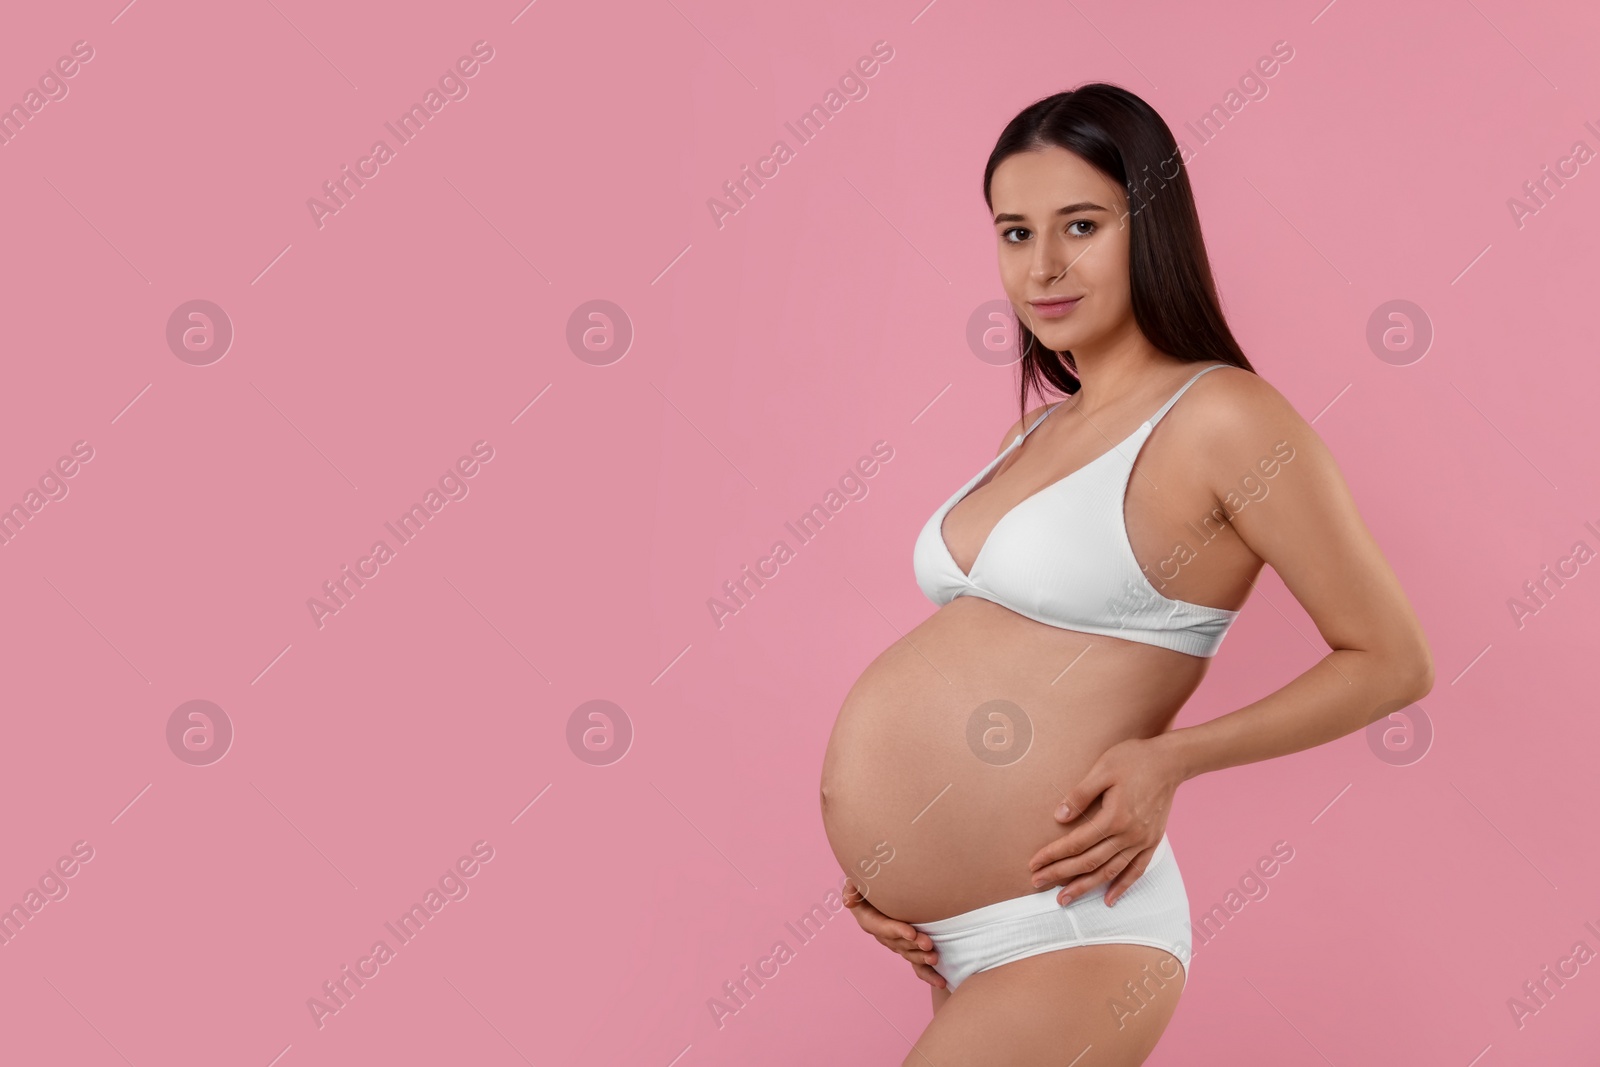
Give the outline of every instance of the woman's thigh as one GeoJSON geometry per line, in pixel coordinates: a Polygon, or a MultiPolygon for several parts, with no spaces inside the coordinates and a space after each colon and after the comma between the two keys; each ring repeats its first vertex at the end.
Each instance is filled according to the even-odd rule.
{"type": "Polygon", "coordinates": [[[1053,1065],[1057,1067],[1128,1067],[1144,1063],[1172,1017],[1186,978],[1176,958],[1161,949],[1131,944],[1073,946],[1043,953],[971,975],[947,998],[903,1062],[902,1067],[958,1067],[981,1064],[990,1067],[1053,1065]]]}

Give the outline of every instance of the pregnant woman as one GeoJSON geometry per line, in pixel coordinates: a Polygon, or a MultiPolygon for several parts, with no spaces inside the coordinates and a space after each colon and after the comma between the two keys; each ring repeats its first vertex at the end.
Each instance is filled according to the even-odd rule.
{"type": "Polygon", "coordinates": [[[1031,104],[1005,128],[983,177],[1004,289],[1019,318],[1022,418],[1003,433],[998,453],[932,514],[913,548],[916,581],[939,609],[874,659],[845,698],[823,759],[821,798],[825,833],[849,880],[856,920],[932,985],[934,1017],[903,1063],[925,1065],[1141,1064],[1159,1039],[1186,984],[1191,946],[1188,899],[1166,825],[1178,785],[1202,773],[1289,754],[1342,737],[1425,696],[1434,681],[1429,648],[1409,603],[1359,514],[1328,449],[1290,404],[1251,369],[1220,311],[1187,176],[1169,127],[1143,100],[1113,85],[1091,84],[1031,104]],[[1173,731],[1172,720],[1199,684],[1264,565],[1269,563],[1314,622],[1330,651],[1287,686],[1209,722],[1173,731]],[[1040,380],[1066,398],[1026,411],[1040,380]]]}

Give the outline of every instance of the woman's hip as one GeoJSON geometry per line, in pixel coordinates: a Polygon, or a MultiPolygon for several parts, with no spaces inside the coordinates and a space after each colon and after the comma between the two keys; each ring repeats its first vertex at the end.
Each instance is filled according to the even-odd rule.
{"type": "Polygon", "coordinates": [[[1059,886],[1004,900],[943,919],[911,924],[931,937],[940,962],[935,967],[953,990],[971,974],[1033,955],[1081,945],[1125,943],[1161,948],[1171,954],[1186,973],[1192,952],[1188,897],[1175,856],[1164,834],[1146,870],[1111,907],[1104,904],[1105,883],[1063,906],[1055,901],[1059,886]]]}

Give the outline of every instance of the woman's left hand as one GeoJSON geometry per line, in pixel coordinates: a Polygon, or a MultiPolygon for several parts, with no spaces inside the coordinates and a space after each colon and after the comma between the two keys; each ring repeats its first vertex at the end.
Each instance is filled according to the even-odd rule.
{"type": "Polygon", "coordinates": [[[1163,836],[1175,793],[1185,777],[1170,748],[1158,738],[1128,739],[1113,745],[1097,760],[1054,813],[1057,820],[1070,826],[1066,833],[1040,850],[1030,861],[1031,878],[1038,889],[1055,883],[1064,887],[1057,900],[1064,904],[1109,881],[1104,900],[1109,907],[1144,872],[1163,836]]]}

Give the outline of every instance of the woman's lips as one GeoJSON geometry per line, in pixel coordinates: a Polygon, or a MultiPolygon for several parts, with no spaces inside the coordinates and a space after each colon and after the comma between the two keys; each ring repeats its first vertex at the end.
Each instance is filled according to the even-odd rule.
{"type": "Polygon", "coordinates": [[[1051,319],[1063,317],[1068,314],[1075,308],[1082,298],[1064,298],[1059,300],[1052,300],[1048,302],[1030,302],[1030,305],[1040,317],[1051,319]]]}

